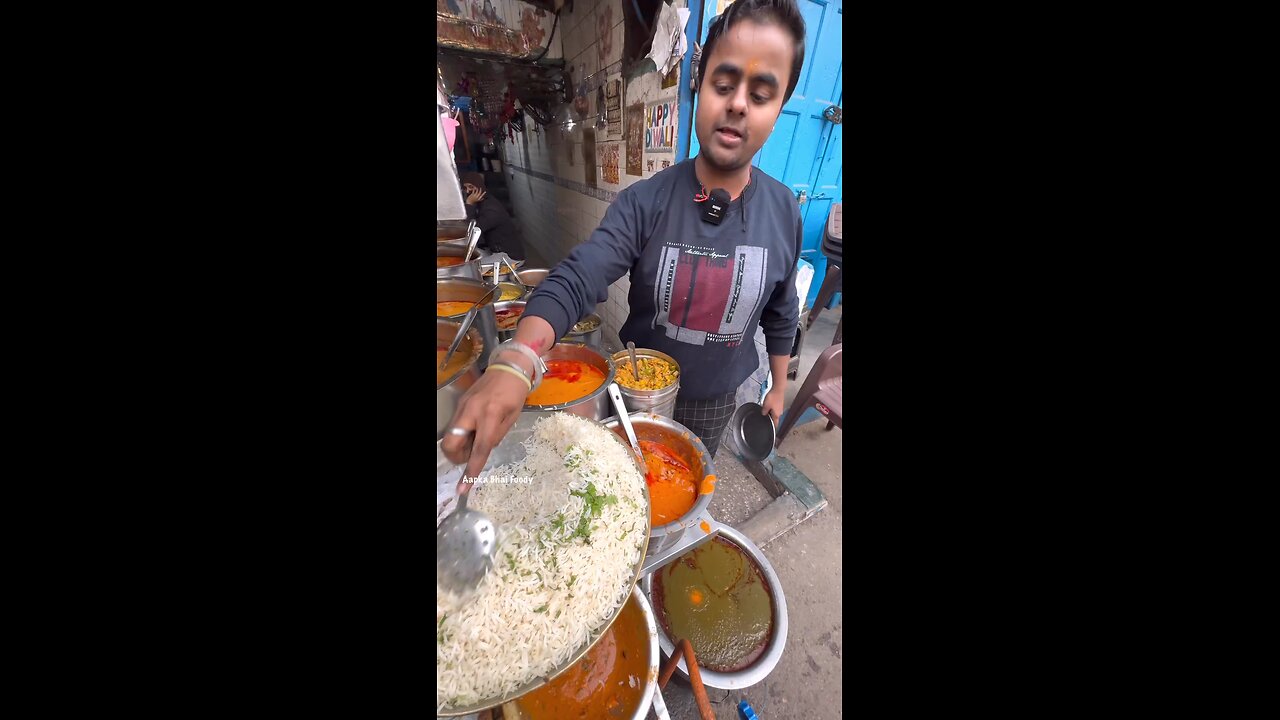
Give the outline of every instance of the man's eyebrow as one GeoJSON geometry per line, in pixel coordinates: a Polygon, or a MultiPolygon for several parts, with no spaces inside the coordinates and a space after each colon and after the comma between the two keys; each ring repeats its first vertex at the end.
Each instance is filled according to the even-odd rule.
{"type": "Polygon", "coordinates": [[[733,76],[739,79],[742,75],[742,69],[731,63],[723,62],[715,68],[712,74],[715,75],[719,75],[723,74],[733,76]]]}
{"type": "MultiPolygon", "coordinates": [[[[724,62],[716,67],[711,75],[727,75],[736,80],[741,79],[743,75],[742,69],[732,63],[724,62]]],[[[778,81],[774,75],[770,73],[759,73],[752,75],[749,79],[750,82],[758,82],[769,86],[776,90],[780,85],[778,81]]]]}

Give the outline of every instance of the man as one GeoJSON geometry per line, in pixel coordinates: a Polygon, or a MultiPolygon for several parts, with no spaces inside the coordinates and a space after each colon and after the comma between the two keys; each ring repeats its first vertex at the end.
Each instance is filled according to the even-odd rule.
{"type": "Polygon", "coordinates": [[[496,253],[505,253],[513,259],[524,260],[525,256],[522,234],[514,219],[497,199],[488,197],[484,175],[477,172],[464,172],[460,177],[464,194],[468,219],[476,220],[481,233],[481,245],[496,253]]]}
{"type": "Polygon", "coordinates": [[[797,201],[787,187],[750,165],[797,84],[804,57],[805,26],[794,0],[739,0],[712,24],[699,66],[699,97],[694,126],[701,145],[699,155],[624,189],[609,208],[599,228],[544,279],[530,299],[516,331],[515,346],[500,347],[489,370],[462,399],[441,447],[451,462],[467,461],[466,476],[475,477],[520,413],[534,373],[534,360],[607,297],[608,286],[630,272],[629,317],[619,334],[621,339],[670,354],[680,363],[682,374],[674,419],[696,433],[714,456],[734,407],[733,392],[760,365],[752,337],[758,324],[764,330],[773,384],[762,405],[776,422],[783,409],[788,361],[799,313],[794,277],[803,233],[797,201]],[[709,213],[711,190],[725,190],[732,201],[721,213],[709,213]]]}

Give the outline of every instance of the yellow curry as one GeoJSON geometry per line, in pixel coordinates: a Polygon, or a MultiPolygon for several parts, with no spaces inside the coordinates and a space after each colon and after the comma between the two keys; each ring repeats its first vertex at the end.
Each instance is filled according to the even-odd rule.
{"type": "Polygon", "coordinates": [[[640,379],[637,381],[629,359],[619,362],[615,379],[618,384],[631,389],[646,390],[656,390],[668,387],[675,383],[679,374],[675,367],[668,361],[658,358],[638,357],[640,379]]]}

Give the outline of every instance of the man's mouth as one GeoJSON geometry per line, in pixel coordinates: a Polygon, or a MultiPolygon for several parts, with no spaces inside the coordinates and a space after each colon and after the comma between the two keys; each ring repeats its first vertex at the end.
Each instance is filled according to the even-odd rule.
{"type": "Polygon", "coordinates": [[[720,141],[726,145],[735,146],[741,143],[743,139],[743,134],[739,131],[733,128],[725,127],[721,127],[716,130],[716,134],[720,141]]]}

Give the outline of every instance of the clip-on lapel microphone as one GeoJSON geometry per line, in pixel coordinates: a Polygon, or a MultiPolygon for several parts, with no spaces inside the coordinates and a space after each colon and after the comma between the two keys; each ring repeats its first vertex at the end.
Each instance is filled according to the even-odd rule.
{"type": "Polygon", "coordinates": [[[703,215],[702,219],[706,222],[717,225],[721,223],[730,204],[730,197],[726,190],[722,189],[715,189],[711,191],[708,200],[708,206],[703,215]]]}

